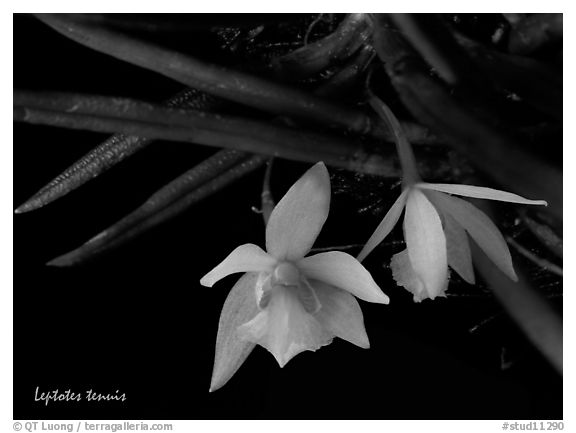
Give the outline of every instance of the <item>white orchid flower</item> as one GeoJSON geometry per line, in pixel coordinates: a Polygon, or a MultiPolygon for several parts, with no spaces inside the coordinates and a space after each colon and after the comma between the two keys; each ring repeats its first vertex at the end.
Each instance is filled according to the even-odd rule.
{"type": "Polygon", "coordinates": [[[272,353],[281,367],[297,354],[307,350],[313,351],[330,343],[335,335],[365,349],[370,346],[364,326],[362,312],[354,296],[369,302],[387,304],[390,300],[380,289],[370,274],[354,257],[342,252],[327,252],[305,257],[310,250],[328,215],[330,202],[330,179],[325,165],[320,162],[307,171],[289,190],[271,213],[266,229],[266,251],[253,244],[246,244],[237,248],[217,266],[200,280],[201,284],[210,287],[222,278],[234,273],[245,272],[233,288],[225,302],[220,318],[211,388],[211,392],[224,385],[239,368],[257,343],[272,353]]]}
{"type": "Polygon", "coordinates": [[[444,295],[448,284],[448,265],[466,281],[472,285],[475,281],[468,234],[500,270],[513,280],[517,281],[508,246],[499,230],[486,214],[468,202],[458,198],[454,195],[532,205],[548,205],[545,201],[527,199],[511,193],[484,187],[466,185],[425,183],[420,180],[410,145],[393,113],[382,101],[373,97],[372,106],[389,124],[394,132],[403,172],[403,186],[401,194],[365,245],[357,258],[361,261],[391,232],[405,208],[404,229],[406,249],[394,256],[391,261],[392,274],[397,283],[413,294],[415,302],[444,295]]]}

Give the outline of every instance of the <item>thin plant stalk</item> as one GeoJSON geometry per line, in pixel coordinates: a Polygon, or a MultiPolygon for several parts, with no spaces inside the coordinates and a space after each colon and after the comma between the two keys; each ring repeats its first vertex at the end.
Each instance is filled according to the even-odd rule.
{"type": "Polygon", "coordinates": [[[382,101],[375,96],[371,96],[369,102],[372,108],[379,114],[381,118],[385,120],[394,134],[396,146],[402,169],[402,179],[405,186],[409,186],[419,182],[420,178],[417,169],[416,160],[411,145],[407,139],[405,134],[399,122],[388,106],[382,101]]]}
{"type": "Polygon", "coordinates": [[[271,177],[272,169],[274,158],[270,158],[266,163],[266,168],[263,181],[263,186],[261,196],[261,209],[265,227],[275,206],[275,204],[271,190],[271,177]]]}

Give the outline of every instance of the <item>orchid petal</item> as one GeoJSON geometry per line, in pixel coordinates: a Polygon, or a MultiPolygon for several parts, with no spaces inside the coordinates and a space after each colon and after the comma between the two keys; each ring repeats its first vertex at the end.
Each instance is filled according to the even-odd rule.
{"type": "Polygon", "coordinates": [[[332,336],[318,321],[314,316],[306,312],[296,293],[289,287],[283,287],[277,286],[272,294],[267,309],[261,311],[249,322],[238,328],[238,334],[240,338],[262,346],[272,353],[281,367],[296,355],[306,350],[314,351],[332,341],[332,336]]]}
{"type": "Polygon", "coordinates": [[[492,200],[531,205],[549,205],[545,200],[530,200],[512,193],[490,188],[469,185],[457,184],[420,183],[415,186],[424,189],[432,190],[450,194],[475,198],[492,200]]]}
{"type": "Polygon", "coordinates": [[[469,284],[475,284],[475,279],[469,242],[466,232],[454,219],[449,213],[443,213],[444,225],[444,231],[446,239],[448,264],[453,269],[469,284]]]}
{"type": "Polygon", "coordinates": [[[301,259],[296,265],[307,278],[321,281],[347,291],[359,298],[369,302],[388,304],[390,299],[383,293],[374,280],[371,275],[362,265],[359,261],[347,253],[333,251],[314,255],[301,259]]]}
{"type": "Polygon", "coordinates": [[[404,221],[404,234],[411,266],[424,286],[429,297],[433,299],[445,290],[447,282],[447,258],[446,241],[439,214],[421,190],[414,188],[408,196],[404,221]]]}
{"type": "Polygon", "coordinates": [[[336,336],[350,342],[355,345],[366,349],[370,347],[369,340],[365,329],[362,311],[355,297],[345,291],[313,279],[310,284],[313,288],[321,304],[321,309],[317,312],[315,316],[325,329],[336,336]]]}
{"type": "Polygon", "coordinates": [[[248,273],[241,277],[231,290],[223,306],[219,322],[216,344],[215,359],[210,388],[211,392],[220,388],[231,378],[243,363],[254,347],[254,343],[241,340],[237,334],[237,328],[253,319],[259,312],[256,302],[254,287],[258,277],[258,273],[248,273]]]}
{"type": "Polygon", "coordinates": [[[271,213],[266,229],[266,247],[269,254],[280,260],[296,260],[301,258],[309,252],[328,215],[330,200],[330,180],[328,172],[324,164],[319,162],[307,171],[288,191],[271,213]]]}
{"type": "Polygon", "coordinates": [[[390,265],[393,277],[398,286],[402,286],[411,293],[412,293],[414,302],[420,302],[425,299],[429,298],[433,299],[439,296],[444,296],[448,285],[448,279],[438,293],[431,295],[428,291],[422,279],[417,275],[412,266],[407,248],[392,257],[390,265]]]}
{"type": "Polygon", "coordinates": [[[245,244],[238,247],[229,254],[224,260],[201,279],[200,282],[203,286],[211,287],[219,280],[231,274],[241,272],[271,272],[277,261],[259,247],[253,244],[245,244]]]}
{"type": "Polygon", "coordinates": [[[468,233],[489,258],[493,261],[498,268],[514,281],[517,281],[517,277],[513,267],[512,261],[508,247],[500,231],[486,214],[468,202],[448,195],[439,193],[434,196],[434,201],[441,207],[443,211],[450,214],[468,233]]]}
{"type": "Polygon", "coordinates": [[[400,217],[406,202],[409,189],[404,189],[401,194],[389,210],[374,232],[364,246],[362,250],[357,257],[359,261],[362,261],[375,247],[381,243],[394,227],[400,217]]]}

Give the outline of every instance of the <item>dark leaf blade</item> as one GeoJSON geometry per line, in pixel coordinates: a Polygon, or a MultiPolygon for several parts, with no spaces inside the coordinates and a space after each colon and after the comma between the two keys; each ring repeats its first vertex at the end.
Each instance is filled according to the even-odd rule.
{"type": "Polygon", "coordinates": [[[47,265],[56,266],[69,266],[81,263],[120,246],[148,230],[176,216],[193,205],[219,191],[264,164],[268,158],[261,156],[250,156],[246,153],[233,150],[222,150],[177,178],[149,197],[143,205],[94,237],[77,249],[51,260],[47,265]]]}
{"type": "Polygon", "coordinates": [[[308,130],[291,128],[279,124],[235,116],[221,115],[191,110],[171,109],[127,98],[114,98],[92,95],[57,93],[38,93],[15,90],[13,116],[16,121],[103,132],[122,132],[128,134],[228,148],[254,153],[313,163],[323,161],[329,165],[382,176],[398,176],[398,170],[390,156],[390,150],[383,148],[377,153],[371,152],[362,141],[342,136],[323,134],[308,130]],[[70,107],[74,107],[74,111],[70,113],[70,107]]]}
{"type": "MultiPolygon", "coordinates": [[[[110,169],[127,158],[151,144],[154,140],[133,135],[115,134],[89,152],[73,164],[42,188],[29,199],[15,210],[17,214],[31,211],[42,207],[62,197],[110,169]]],[[[224,101],[193,89],[185,89],[166,101],[163,105],[167,107],[198,109],[211,111],[223,105],[224,101]]]]}
{"type": "Polygon", "coordinates": [[[531,217],[527,211],[521,212],[521,217],[529,230],[538,240],[543,245],[547,248],[554,254],[561,259],[563,258],[563,240],[561,236],[554,232],[550,226],[531,217]]]}
{"type": "Polygon", "coordinates": [[[563,368],[562,320],[553,310],[546,300],[530,285],[529,280],[523,272],[519,272],[519,282],[514,282],[508,278],[494,266],[490,260],[473,244],[473,252],[474,262],[482,278],[488,285],[502,305],[531,342],[559,373],[562,374],[563,368]]]}
{"type": "MultiPolygon", "coordinates": [[[[471,242],[470,246],[472,252],[473,262],[481,278],[493,292],[496,298],[527,338],[555,369],[561,376],[563,369],[563,335],[562,319],[545,298],[533,285],[533,283],[519,263],[515,264],[519,281],[513,281],[500,270],[495,265],[475,242],[471,242]]],[[[493,219],[493,204],[483,200],[477,200],[474,205],[493,219]]]]}
{"type": "Polygon", "coordinates": [[[370,126],[369,118],[360,110],[320,98],[302,90],[240,71],[205,62],[195,58],[119,33],[88,25],[68,17],[56,14],[37,14],[39,19],[63,35],[85,46],[127,62],[161,74],[190,87],[270,113],[288,116],[314,123],[361,133],[368,133],[370,126]]]}
{"type": "Polygon", "coordinates": [[[106,171],[128,157],[150,144],[153,140],[146,138],[121,134],[115,134],[99,145],[81,158],[56,177],[15,210],[17,214],[23,213],[38,209],[62,197],[106,171]]]}
{"type": "Polygon", "coordinates": [[[171,13],[148,13],[126,14],[102,13],[85,13],[81,14],[66,14],[87,23],[99,25],[126,31],[137,31],[149,33],[169,33],[186,34],[209,30],[218,27],[234,27],[247,28],[264,25],[290,23],[302,20],[309,14],[289,13],[291,14],[271,13],[244,14],[240,13],[211,13],[193,14],[171,13]]]}

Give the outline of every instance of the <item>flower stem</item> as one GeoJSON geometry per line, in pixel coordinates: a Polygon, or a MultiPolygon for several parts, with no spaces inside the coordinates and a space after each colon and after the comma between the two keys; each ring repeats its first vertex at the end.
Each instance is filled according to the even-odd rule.
{"type": "Polygon", "coordinates": [[[372,107],[388,125],[393,134],[402,169],[403,183],[404,187],[408,187],[420,181],[420,177],[418,173],[416,162],[411,146],[397,118],[386,104],[377,97],[372,95],[369,102],[372,107]]]}
{"type": "Polygon", "coordinates": [[[270,183],[272,167],[274,158],[269,158],[266,164],[266,170],[264,175],[263,186],[261,197],[261,209],[265,227],[275,206],[275,203],[271,191],[270,183]]]}

